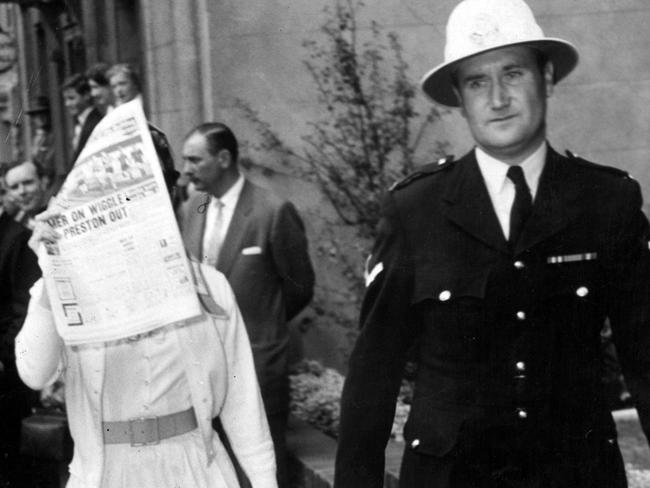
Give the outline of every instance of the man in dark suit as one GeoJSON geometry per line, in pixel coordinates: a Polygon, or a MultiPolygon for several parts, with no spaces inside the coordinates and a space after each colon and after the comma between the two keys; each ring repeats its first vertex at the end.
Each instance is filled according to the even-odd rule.
{"type": "Polygon", "coordinates": [[[86,70],[86,78],[87,76],[90,91],[90,95],[93,101],[95,107],[103,116],[113,108],[113,95],[107,74],[110,67],[107,63],[101,63],[96,63],[86,70]]]}
{"type": "MultiPolygon", "coordinates": [[[[31,392],[20,380],[16,369],[14,351],[14,340],[21,327],[26,314],[30,287],[41,276],[35,255],[27,245],[31,232],[5,212],[0,201],[0,471],[4,472],[10,469],[18,452],[21,419],[28,416],[34,396],[31,392]]],[[[5,191],[2,186],[0,200],[4,199],[5,191]]]]}
{"type": "Polygon", "coordinates": [[[621,170],[558,154],[546,141],[546,108],[555,84],[576,66],[577,50],[565,41],[545,37],[523,0],[463,0],[449,19],[445,62],[428,73],[423,80],[423,91],[437,103],[461,109],[477,147],[455,163],[448,158],[427,166],[394,186],[386,197],[378,238],[368,264],[366,293],[361,312],[361,331],[351,357],[341,404],[341,421],[335,480],[336,488],[383,487],[384,449],[390,433],[405,358],[412,347],[418,363],[412,407],[404,432],[406,444],[400,475],[400,487],[473,488],[620,488],[627,486],[615,429],[601,381],[600,329],[609,317],[621,361],[647,434],[650,424],[648,412],[650,362],[648,222],[642,212],[639,185],[621,170]]]}
{"type": "Polygon", "coordinates": [[[304,226],[295,208],[292,204],[253,184],[240,174],[237,166],[238,146],[235,137],[228,127],[219,123],[205,123],[191,131],[183,146],[184,174],[198,191],[191,196],[181,210],[181,230],[188,250],[198,258],[213,265],[226,276],[232,287],[246,324],[253,350],[257,373],[276,450],[279,485],[286,486],[286,454],[284,438],[288,411],[287,351],[289,335],[287,323],[309,303],[313,295],[314,275],[309,256],[304,226]]]}
{"type": "Polygon", "coordinates": [[[45,210],[47,203],[46,199],[49,193],[48,185],[49,181],[43,173],[42,167],[35,162],[29,161],[22,162],[14,162],[4,165],[2,169],[2,175],[4,187],[7,193],[7,197],[18,206],[18,212],[14,215],[14,219],[27,228],[33,229],[35,216],[45,210]]]}
{"type": "Polygon", "coordinates": [[[72,158],[67,168],[67,172],[71,168],[85,145],[90,135],[97,124],[101,119],[103,115],[93,104],[90,90],[90,86],[86,77],[81,74],[73,74],[65,80],[62,86],[62,92],[65,106],[74,123],[73,132],[73,136],[71,144],[72,150],[72,158]]]}

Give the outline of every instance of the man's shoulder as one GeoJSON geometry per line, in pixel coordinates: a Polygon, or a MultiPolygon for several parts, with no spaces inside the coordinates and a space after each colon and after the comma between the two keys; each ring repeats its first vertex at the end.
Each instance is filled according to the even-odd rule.
{"type": "Polygon", "coordinates": [[[565,153],[570,164],[574,164],[576,168],[583,172],[586,175],[593,175],[596,177],[618,179],[630,179],[631,177],[628,172],[617,167],[593,162],[577,155],[577,154],[569,150],[568,149],[565,153]]]}
{"type": "Polygon", "coordinates": [[[3,212],[0,216],[0,241],[4,245],[15,242],[20,239],[27,241],[31,233],[29,229],[20,223],[14,220],[14,218],[3,212]]]}
{"type": "Polygon", "coordinates": [[[458,163],[453,156],[448,155],[432,163],[422,165],[405,177],[393,184],[389,189],[390,192],[414,190],[422,183],[427,183],[435,176],[447,174],[452,167],[458,163]]]}
{"type": "Polygon", "coordinates": [[[270,212],[274,212],[288,205],[292,205],[289,200],[281,196],[273,190],[253,182],[249,178],[244,178],[245,182],[241,193],[247,192],[249,197],[254,201],[254,209],[270,212]]]}

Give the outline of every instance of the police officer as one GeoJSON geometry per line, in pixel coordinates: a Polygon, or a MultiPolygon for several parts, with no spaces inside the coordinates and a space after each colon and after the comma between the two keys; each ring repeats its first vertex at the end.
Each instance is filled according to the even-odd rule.
{"type": "Polygon", "coordinates": [[[404,433],[406,444],[400,476],[400,487],[471,488],[614,488],[627,486],[614,423],[607,407],[601,380],[600,329],[609,317],[621,361],[647,431],[650,360],[648,223],[641,210],[640,186],[623,171],[558,154],[546,141],[546,108],[555,83],[571,72],[579,59],[575,47],[566,41],[545,37],[524,0],[462,0],[448,20],[445,61],[423,77],[423,89],[436,103],[460,108],[477,146],[456,162],[446,159],[427,166],[394,186],[386,197],[377,240],[367,270],[367,289],[361,313],[361,332],[350,359],[349,374],[344,387],[335,486],[339,488],[383,487],[384,451],[389,435],[406,352],[414,346],[419,365],[410,415],[404,433]]]}

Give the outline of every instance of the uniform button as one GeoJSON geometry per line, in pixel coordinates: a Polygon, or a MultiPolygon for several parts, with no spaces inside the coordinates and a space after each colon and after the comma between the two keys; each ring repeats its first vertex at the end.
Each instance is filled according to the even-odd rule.
{"type": "Polygon", "coordinates": [[[515,313],[518,320],[522,321],[526,319],[526,313],[523,311],[519,311],[515,313]]]}
{"type": "Polygon", "coordinates": [[[439,300],[442,301],[446,301],[450,299],[451,297],[451,292],[448,290],[443,290],[439,295],[439,300]]]}
{"type": "Polygon", "coordinates": [[[524,409],[517,409],[517,416],[521,419],[526,419],[528,416],[528,414],[526,410],[524,409]]]}
{"type": "Polygon", "coordinates": [[[519,270],[523,269],[525,266],[525,264],[521,261],[515,261],[514,263],[514,267],[519,270]]]}
{"type": "Polygon", "coordinates": [[[522,361],[520,361],[516,363],[516,369],[519,371],[525,371],[526,367],[524,362],[522,361]]]}
{"type": "Polygon", "coordinates": [[[584,297],[588,295],[589,291],[588,288],[583,286],[584,287],[579,287],[576,291],[576,295],[580,297],[584,297]]]}
{"type": "Polygon", "coordinates": [[[615,444],[615,439],[611,438],[609,438],[608,440],[607,438],[607,442],[611,445],[615,444]]]}
{"type": "Polygon", "coordinates": [[[411,447],[414,449],[416,449],[420,444],[420,440],[418,439],[414,439],[411,443],[411,447]]]}

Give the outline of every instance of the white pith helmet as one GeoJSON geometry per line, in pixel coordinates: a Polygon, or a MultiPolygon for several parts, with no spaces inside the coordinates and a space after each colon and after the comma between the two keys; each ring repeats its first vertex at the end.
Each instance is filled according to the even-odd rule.
{"type": "Polygon", "coordinates": [[[432,69],[422,78],[421,85],[424,92],[434,101],[443,105],[456,107],[459,103],[453,89],[452,72],[458,62],[478,54],[503,47],[517,45],[527,45],[544,53],[554,68],[555,83],[559,81],[574,69],[578,61],[578,51],[570,42],[557,38],[545,37],[527,4],[522,0],[463,0],[453,10],[447,23],[444,62],[432,69]]]}

